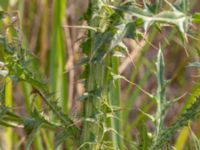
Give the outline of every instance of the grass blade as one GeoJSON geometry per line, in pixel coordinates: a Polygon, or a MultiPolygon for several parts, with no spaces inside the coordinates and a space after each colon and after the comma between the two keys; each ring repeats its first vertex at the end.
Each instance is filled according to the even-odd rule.
{"type": "Polygon", "coordinates": [[[54,8],[52,35],[51,43],[50,60],[50,73],[51,81],[52,91],[56,92],[55,99],[59,99],[59,104],[62,108],[65,113],[67,114],[68,110],[67,88],[67,77],[65,73],[64,75],[65,69],[65,43],[62,25],[65,20],[65,13],[66,5],[66,1],[60,0],[55,0],[54,3],[54,8]]]}

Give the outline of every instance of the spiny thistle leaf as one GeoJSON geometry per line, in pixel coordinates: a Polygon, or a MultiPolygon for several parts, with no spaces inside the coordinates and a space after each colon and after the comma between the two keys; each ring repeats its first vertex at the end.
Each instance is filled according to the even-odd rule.
{"type": "Polygon", "coordinates": [[[59,107],[55,101],[52,101],[52,94],[50,94],[46,91],[42,91],[41,89],[37,89],[35,88],[33,92],[34,93],[38,94],[44,101],[55,114],[63,124],[65,126],[73,125],[73,121],[68,117],[63,114],[60,107],[59,107]]]}
{"type": "Polygon", "coordinates": [[[158,149],[156,150],[162,149],[163,145],[169,141],[171,137],[175,134],[177,130],[187,125],[190,120],[194,120],[199,116],[200,112],[200,97],[197,97],[195,102],[191,105],[191,107],[186,110],[176,121],[176,122],[173,123],[170,128],[163,130],[161,134],[160,134],[158,139],[157,137],[157,141],[152,145],[151,150],[153,150],[158,149]]]}
{"type": "Polygon", "coordinates": [[[52,122],[51,122],[45,118],[44,117],[42,114],[40,114],[38,110],[34,109],[33,112],[32,112],[30,117],[23,118],[23,120],[24,128],[28,137],[27,140],[26,149],[30,149],[31,143],[32,143],[40,128],[43,126],[47,128],[49,127],[53,129],[57,128],[58,126],[59,128],[59,125],[52,122]]]}
{"type": "Polygon", "coordinates": [[[163,11],[157,14],[155,14],[151,13],[148,9],[135,6],[131,5],[123,5],[118,7],[112,6],[109,7],[114,8],[112,9],[123,11],[143,20],[145,32],[147,32],[148,28],[154,23],[158,22],[161,23],[165,23],[173,25],[175,25],[184,36],[187,33],[189,24],[191,21],[191,17],[186,15],[186,14],[181,11],[180,11],[171,5],[173,10],[171,11],[163,11]]]}
{"type": "Polygon", "coordinates": [[[8,110],[8,108],[2,105],[0,105],[0,120],[4,118],[3,117],[7,114],[8,110]]]}
{"type": "Polygon", "coordinates": [[[37,132],[41,126],[43,122],[40,118],[36,110],[35,112],[34,110],[32,118],[28,117],[30,118],[24,118],[23,123],[24,121],[24,127],[28,137],[27,139],[26,150],[29,150],[32,143],[34,139],[34,138],[37,134],[37,132]]]}
{"type": "Polygon", "coordinates": [[[165,75],[164,70],[165,66],[164,61],[164,57],[161,48],[160,48],[157,55],[156,68],[157,87],[156,95],[155,97],[157,104],[156,117],[155,119],[156,129],[154,141],[157,141],[158,137],[159,138],[158,136],[163,129],[164,127],[164,121],[166,113],[167,106],[166,105],[167,103],[165,95],[165,90],[166,86],[165,75]]]}
{"type": "MultiPolygon", "coordinates": [[[[76,139],[79,134],[78,130],[75,128],[74,129],[72,125],[71,127],[66,128],[62,128],[61,131],[56,134],[55,141],[55,148],[56,148],[65,141],[69,139],[73,140],[75,144],[76,139]]],[[[78,140],[77,143],[79,142],[78,140]]]]}
{"type": "Polygon", "coordinates": [[[62,143],[68,139],[72,137],[72,133],[71,133],[70,129],[64,129],[62,130],[58,133],[56,134],[55,141],[55,149],[62,143]]]}
{"type": "Polygon", "coordinates": [[[57,105],[53,104],[53,101],[49,99],[52,99],[52,95],[50,94],[49,93],[46,87],[47,86],[43,80],[40,80],[40,77],[36,76],[27,68],[27,66],[23,65],[27,62],[16,55],[12,56],[13,55],[9,54],[8,53],[7,60],[9,63],[5,66],[8,68],[10,77],[11,76],[14,76],[18,78],[18,80],[27,82],[28,83],[33,87],[37,94],[39,94],[50,108],[61,120],[64,124],[68,124],[65,117],[64,118],[60,110],[58,109],[57,105]]]}

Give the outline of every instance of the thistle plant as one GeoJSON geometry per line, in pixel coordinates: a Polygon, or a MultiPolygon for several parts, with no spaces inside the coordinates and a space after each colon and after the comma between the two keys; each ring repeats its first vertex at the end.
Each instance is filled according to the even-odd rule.
{"type": "MultiPolygon", "coordinates": [[[[82,57],[78,65],[84,69],[81,74],[79,79],[83,81],[85,91],[79,99],[82,105],[82,111],[76,116],[71,115],[67,95],[68,80],[65,71],[65,41],[62,27],[65,22],[65,17],[66,1],[56,0],[53,7],[54,13],[49,58],[50,64],[49,71],[50,82],[41,72],[37,61],[32,53],[26,47],[23,40],[19,14],[18,13],[0,12],[0,74],[1,78],[0,83],[0,125],[6,127],[5,136],[6,149],[12,149],[14,144],[21,142],[11,130],[21,129],[25,131],[26,137],[26,149],[69,149],[92,150],[121,150],[130,149],[149,150],[170,149],[174,143],[170,142],[176,131],[188,125],[189,122],[194,121],[198,118],[200,109],[199,86],[192,93],[192,98],[188,98],[188,105],[186,104],[183,110],[177,118],[169,127],[165,127],[165,122],[169,108],[176,103],[179,98],[168,100],[171,95],[167,95],[166,90],[171,80],[167,80],[165,76],[166,69],[165,62],[165,52],[167,52],[167,44],[166,40],[171,41],[177,31],[181,44],[185,46],[191,36],[194,40],[191,30],[191,25],[195,22],[199,23],[200,17],[199,13],[194,14],[193,16],[189,14],[189,6],[187,0],[177,0],[174,4],[165,0],[157,0],[153,3],[147,0],[140,2],[132,0],[89,0],[88,6],[82,18],[87,24],[83,26],[68,26],[71,27],[81,28],[84,32],[80,47],[82,57]],[[119,72],[121,62],[126,58],[131,58],[129,47],[126,43],[126,39],[138,42],[143,39],[146,43],[139,58],[135,60],[131,60],[132,64],[130,67],[134,66],[130,80],[119,72]],[[13,87],[22,88],[24,92],[26,106],[26,112],[15,111],[15,101],[13,95],[13,87]],[[152,100],[145,103],[143,98],[141,98],[141,105],[145,105],[140,111],[142,115],[138,115],[130,125],[126,123],[131,113],[130,108],[134,105],[137,98],[140,98],[140,94],[145,97],[152,100]],[[156,37],[157,32],[163,35],[163,27],[166,26],[172,28],[171,35],[164,40],[159,40],[159,49],[152,42],[156,37]],[[149,92],[142,86],[148,83],[149,76],[152,76],[152,72],[149,68],[155,71],[155,75],[157,85],[155,92],[149,92]],[[156,65],[147,61],[145,53],[150,50],[150,46],[155,50],[157,50],[156,65]],[[131,94],[130,99],[134,101],[130,101],[125,104],[122,100],[124,95],[127,99],[129,95],[123,94],[121,87],[121,82],[128,84],[130,88],[124,91],[131,94]],[[137,84],[133,81],[144,64],[147,69],[147,73],[141,75],[141,80],[137,84]],[[143,121],[150,119],[152,126],[151,133],[147,124],[143,121]],[[153,106],[156,108],[152,115],[149,112],[153,106]],[[133,138],[135,133],[138,133],[138,139],[133,138]],[[136,132],[136,124],[140,126],[136,132]],[[130,92],[133,87],[133,93],[130,92]]],[[[192,133],[192,139],[197,150],[199,147],[199,138],[192,133]]],[[[188,65],[191,67],[199,67],[199,61],[188,65]]]]}
{"type": "MultiPolygon", "coordinates": [[[[54,129],[59,128],[64,130],[67,128],[71,128],[74,136],[76,135],[75,130],[77,129],[71,119],[67,117],[61,109],[53,99],[54,94],[52,94],[48,88],[46,82],[45,84],[44,77],[42,80],[39,73],[35,74],[33,70],[32,64],[30,64],[30,60],[33,59],[33,56],[23,48],[17,40],[8,41],[7,35],[3,34],[1,35],[6,35],[1,37],[1,43],[4,49],[1,49],[1,51],[4,55],[3,56],[4,62],[1,62],[1,74],[5,79],[5,87],[1,87],[5,92],[5,94],[1,95],[1,125],[4,125],[10,127],[24,128],[27,133],[27,142],[26,149],[30,149],[31,143],[32,145],[33,140],[37,134],[37,132],[43,125],[45,128],[54,129]],[[11,83],[13,79],[16,82],[25,82],[32,87],[32,94],[40,97],[41,99],[57,117],[59,121],[55,122],[46,118],[45,116],[40,113],[34,105],[31,108],[30,113],[31,111],[29,118],[11,111],[11,97],[12,91],[11,83]]],[[[1,17],[10,19],[14,16],[12,14],[3,13],[1,17]]],[[[13,30],[17,33],[18,26],[14,26],[13,30]]],[[[18,34],[12,37],[14,40],[17,36],[17,39],[20,39],[18,34]]],[[[33,104],[35,99],[37,97],[33,97],[33,104]]],[[[10,142],[11,137],[9,137],[8,142],[10,142]]],[[[9,145],[13,144],[9,143],[9,145]]],[[[6,134],[9,135],[11,134],[6,134]]]]}
{"type": "MultiPolygon", "coordinates": [[[[89,3],[89,7],[87,12],[87,16],[91,15],[89,19],[88,24],[91,29],[95,29],[95,31],[88,31],[96,36],[92,37],[89,33],[89,37],[83,45],[83,52],[89,56],[88,61],[88,65],[87,72],[89,69],[88,78],[86,81],[86,88],[88,91],[88,97],[91,97],[89,91],[96,93],[95,90],[100,88],[100,97],[98,97],[100,102],[94,102],[100,104],[103,99],[102,93],[106,93],[107,88],[102,86],[107,84],[104,78],[106,75],[106,71],[109,66],[107,58],[111,59],[113,52],[115,52],[117,47],[124,48],[122,41],[126,37],[135,39],[137,34],[135,29],[130,36],[130,28],[135,25],[132,20],[131,16],[137,17],[143,21],[144,29],[146,33],[149,27],[155,23],[159,23],[161,25],[163,23],[176,26],[179,30],[183,38],[186,37],[187,32],[191,17],[186,15],[184,10],[177,9],[177,8],[167,1],[166,2],[170,7],[173,11],[167,11],[159,12],[159,8],[161,4],[159,0],[157,3],[157,8],[153,11],[150,6],[145,0],[143,9],[131,2],[122,2],[115,6],[113,3],[98,1],[93,3],[91,2],[89,3]],[[102,9],[107,8],[110,12],[112,18],[104,17],[99,10],[104,10],[102,9]],[[117,24],[113,23],[109,24],[112,20],[117,13],[117,16],[122,16],[121,20],[118,19],[117,24]],[[97,66],[94,68],[90,65],[94,63],[96,64],[101,63],[101,69],[97,66]],[[95,72],[98,72],[100,69],[102,74],[98,73],[98,77],[95,81],[95,72]],[[112,34],[109,32],[115,27],[116,32],[112,34]],[[94,18],[92,12],[99,12],[94,18]],[[98,78],[105,82],[99,83],[98,78]],[[95,19],[99,17],[102,17],[100,21],[95,19]],[[89,42],[91,42],[91,47],[87,47],[89,42]],[[95,20],[96,25],[90,22],[95,20]],[[92,87],[92,88],[87,89],[87,86],[92,87]],[[94,84],[97,86],[94,90],[94,84]],[[100,33],[98,33],[99,27],[100,29],[100,33]],[[92,44],[94,38],[94,46],[92,44]],[[88,52],[89,48],[92,52],[88,52]],[[115,36],[118,36],[117,41],[115,36]],[[92,81],[93,86],[90,85],[92,81]],[[96,30],[98,34],[95,34],[96,30]],[[99,70],[95,71],[95,68],[99,70]],[[102,20],[103,26],[101,23],[102,20]],[[97,38],[98,44],[96,41],[97,38]]],[[[163,130],[163,126],[165,117],[166,109],[169,105],[165,98],[165,92],[166,82],[164,78],[164,63],[163,56],[160,49],[158,56],[157,63],[157,80],[158,86],[156,96],[152,97],[157,100],[157,111],[155,119],[156,123],[156,133],[155,137],[159,137],[161,131],[163,130]]],[[[83,130],[84,135],[84,140],[87,144],[90,143],[95,145],[96,141],[98,144],[98,134],[97,127],[95,127],[96,132],[88,129],[92,129],[86,124],[87,129],[83,130]],[[84,130],[91,131],[86,133],[84,130]],[[93,140],[89,140],[93,137],[93,140]]],[[[95,117],[96,111],[101,110],[100,105],[94,104],[92,99],[89,98],[85,100],[84,110],[85,108],[88,113],[85,117],[91,116],[95,117]],[[93,110],[90,108],[93,107],[93,110]]],[[[106,13],[106,10],[102,11],[106,13]]],[[[93,98],[96,95],[92,95],[93,98]]],[[[125,47],[125,52],[127,52],[125,47]]],[[[157,141],[157,138],[154,140],[157,141]]],[[[117,20],[116,18],[113,20],[117,20]]]]}

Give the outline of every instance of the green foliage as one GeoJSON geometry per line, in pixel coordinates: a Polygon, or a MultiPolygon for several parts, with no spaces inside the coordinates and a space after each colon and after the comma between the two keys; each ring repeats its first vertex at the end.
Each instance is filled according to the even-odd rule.
{"type": "Polygon", "coordinates": [[[34,138],[37,134],[37,132],[42,124],[43,120],[40,117],[37,111],[35,111],[34,110],[33,115],[32,117],[34,118],[28,117],[30,118],[26,118],[23,120],[24,126],[24,130],[25,128],[26,133],[28,136],[27,140],[26,149],[30,149],[30,147],[34,139],[34,138]]]}
{"type": "MultiPolygon", "coordinates": [[[[180,33],[179,38],[174,40],[176,42],[182,40],[188,42],[187,36],[190,32],[192,22],[196,23],[200,23],[200,17],[199,13],[189,14],[189,2],[186,0],[177,0],[173,4],[167,1],[157,0],[153,3],[148,0],[143,0],[142,6],[139,2],[133,0],[121,1],[105,0],[89,0],[88,7],[82,18],[88,24],[83,26],[70,26],[86,30],[80,48],[83,56],[75,68],[84,68],[79,78],[84,81],[84,92],[78,99],[82,106],[81,113],[75,116],[71,115],[68,107],[67,88],[67,77],[65,73],[65,63],[66,59],[65,42],[63,28],[63,24],[66,20],[65,15],[66,1],[56,0],[54,2],[52,24],[50,51],[48,61],[50,65],[48,69],[50,79],[49,83],[45,76],[41,71],[38,61],[28,49],[22,43],[21,27],[18,14],[17,12],[0,12],[0,79],[2,84],[0,87],[0,125],[7,127],[18,128],[23,128],[26,134],[26,149],[32,149],[32,145],[36,148],[40,149],[44,148],[59,149],[66,147],[70,149],[93,150],[113,150],[134,149],[145,150],[170,149],[172,145],[170,141],[177,131],[187,125],[190,121],[194,121],[198,118],[200,107],[199,86],[191,92],[191,98],[190,96],[178,119],[167,128],[165,122],[169,108],[180,98],[166,100],[174,96],[170,93],[168,96],[167,89],[170,83],[166,78],[166,70],[164,50],[168,43],[173,38],[176,31],[172,31],[169,37],[165,37],[165,41],[159,40],[159,49],[152,44],[157,31],[163,36],[162,27],[167,25],[173,28],[177,28],[180,33]],[[127,46],[126,40],[138,42],[143,39],[146,43],[138,59],[134,69],[129,71],[131,78],[130,80],[120,73],[120,64],[126,56],[132,59],[129,53],[130,46],[127,46]],[[16,111],[12,104],[14,102],[12,89],[20,84],[25,84],[23,96],[28,97],[26,115],[16,111]],[[139,99],[142,107],[139,114],[134,113],[134,118],[129,125],[128,121],[131,114],[131,109],[135,105],[136,99],[139,99]],[[154,49],[158,49],[155,68],[152,62],[147,59],[150,44],[154,49]],[[158,86],[150,92],[144,89],[146,84],[150,83],[151,77],[155,77],[158,86]],[[124,82],[129,85],[130,89],[124,90],[120,88],[124,86],[124,82]],[[150,120],[153,130],[148,129],[150,126],[145,122],[150,120]],[[149,113],[153,105],[155,109],[154,114],[149,113]],[[133,132],[138,134],[138,140],[134,137],[133,132]],[[137,126],[139,130],[133,131],[134,126],[137,126]],[[139,69],[144,69],[140,75],[139,69]],[[45,148],[40,144],[45,143],[45,148]],[[139,80],[138,85],[134,82],[139,80]],[[153,101],[144,102],[150,99],[153,101]],[[125,100],[130,98],[130,102],[125,100]],[[135,90],[131,93],[131,89],[135,90]]],[[[192,138],[194,147],[199,150],[199,139],[192,131],[192,138]]],[[[188,64],[190,67],[199,68],[199,61],[188,64]]],[[[11,135],[7,131],[6,135],[11,135]]]]}
{"type": "MultiPolygon", "coordinates": [[[[57,117],[60,123],[57,125],[59,123],[55,123],[51,120],[47,120],[42,117],[39,113],[38,110],[33,109],[35,110],[31,113],[31,116],[25,118],[22,116],[17,116],[18,120],[17,123],[22,123],[28,135],[27,141],[27,145],[26,149],[30,149],[30,147],[32,143],[34,138],[37,134],[37,132],[44,123],[46,127],[50,126],[50,128],[54,128],[65,127],[70,126],[71,131],[73,129],[71,128],[76,129],[75,125],[74,125],[72,120],[67,116],[66,116],[62,110],[53,99],[53,98],[55,94],[50,93],[48,89],[49,89],[48,85],[45,80],[45,79],[41,73],[40,73],[33,67],[34,63],[34,59],[32,55],[27,52],[27,50],[26,50],[21,47],[19,47],[7,42],[7,38],[3,37],[2,43],[1,43],[4,47],[4,59],[6,63],[2,62],[1,63],[1,73],[4,77],[8,76],[12,78],[14,82],[20,82],[22,81],[28,83],[32,88],[32,94],[37,95],[40,97],[49,108],[49,110],[53,112],[57,117]]],[[[5,109],[1,109],[1,124],[4,125],[8,126],[13,126],[12,124],[12,118],[8,118],[6,123],[4,119],[6,114],[10,116],[10,111],[5,107],[3,103],[2,102],[1,107],[5,109]],[[9,125],[9,121],[11,124],[9,125]]]]}
{"type": "Polygon", "coordinates": [[[123,11],[129,14],[139,18],[143,20],[144,24],[144,29],[146,33],[147,31],[147,29],[153,24],[157,22],[170,24],[174,25],[179,29],[182,34],[186,34],[188,30],[188,26],[191,19],[191,17],[186,15],[184,12],[186,11],[184,10],[179,10],[170,3],[166,1],[172,10],[173,11],[164,11],[157,13],[159,14],[154,14],[147,8],[149,7],[142,8],[132,5],[129,3],[127,3],[124,5],[116,7],[114,6],[109,6],[112,8],[118,10],[123,11]]]}
{"type": "Polygon", "coordinates": [[[163,130],[156,142],[157,143],[153,145],[151,149],[154,150],[155,148],[158,149],[162,149],[163,145],[168,141],[169,141],[171,137],[175,134],[176,131],[177,133],[177,130],[185,126],[189,123],[190,119],[192,121],[196,119],[199,115],[200,111],[200,97],[197,97],[195,102],[184,112],[181,115],[171,126],[170,128],[163,130]]]}
{"type": "Polygon", "coordinates": [[[195,22],[199,23],[200,21],[200,13],[196,13],[192,16],[194,17],[192,18],[194,22],[195,22]]]}

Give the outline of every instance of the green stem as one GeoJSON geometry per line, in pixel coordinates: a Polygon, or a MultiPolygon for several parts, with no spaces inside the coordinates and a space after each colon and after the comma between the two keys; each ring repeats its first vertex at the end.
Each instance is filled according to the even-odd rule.
{"type": "MultiPolygon", "coordinates": [[[[83,114],[85,121],[84,119],[81,141],[81,145],[85,145],[83,147],[84,150],[95,150],[99,149],[100,138],[99,131],[99,125],[97,117],[97,114],[100,107],[99,104],[100,104],[100,100],[95,96],[90,96],[84,101],[83,106],[83,114]],[[88,121],[88,119],[92,121],[94,122],[92,122],[88,121]]],[[[105,68],[103,64],[100,63],[102,62],[95,62],[95,63],[91,61],[88,66],[89,68],[89,72],[86,85],[86,90],[87,92],[94,91],[98,88],[102,90],[103,89],[104,83],[105,68]]],[[[90,0],[89,3],[88,7],[88,11],[92,11],[90,9],[97,7],[97,6],[99,2],[98,0],[90,0]]],[[[93,14],[89,14],[91,15],[89,19],[88,18],[88,23],[90,26],[94,26],[100,23],[92,18],[93,14]]],[[[94,38],[95,32],[93,31],[87,31],[89,32],[88,36],[93,40],[91,40],[91,44],[92,46],[94,43],[94,38]]],[[[89,60],[92,57],[94,52],[91,46],[90,54],[89,56],[89,60]]],[[[102,91],[101,92],[101,97],[102,95],[102,91]]]]}
{"type": "MultiPolygon", "coordinates": [[[[95,149],[93,150],[99,149],[100,138],[99,129],[99,125],[97,115],[99,113],[98,111],[100,107],[100,101],[103,99],[99,100],[98,98],[91,96],[89,96],[89,98],[85,100],[84,105],[84,117],[86,120],[89,119],[93,120],[94,122],[85,121],[84,124],[82,135],[82,144],[89,142],[95,142],[96,143],[90,144],[86,144],[88,145],[84,146],[84,149],[95,149]],[[93,141],[93,137],[95,136],[95,140],[93,141]]],[[[101,64],[90,64],[90,68],[88,81],[87,86],[87,91],[92,91],[97,89],[95,88],[99,88],[102,89],[104,82],[104,77],[105,67],[101,64]]]]}
{"type": "MultiPolygon", "coordinates": [[[[10,76],[7,76],[5,80],[5,106],[11,108],[13,104],[12,103],[12,80],[10,76]]],[[[12,150],[12,144],[13,146],[12,142],[13,132],[12,128],[6,128],[5,133],[5,137],[6,135],[5,139],[6,147],[8,150],[12,150]]],[[[6,36],[8,43],[12,43],[13,39],[12,34],[10,27],[7,27],[6,30],[6,36]]],[[[11,21],[9,17],[5,17],[3,21],[5,25],[11,24],[10,23],[11,21]]],[[[3,56],[5,60],[5,63],[7,63],[6,58],[6,56],[3,56]]]]}
{"type": "MultiPolygon", "coordinates": [[[[116,117],[111,119],[111,128],[118,132],[118,134],[114,133],[112,133],[112,138],[113,148],[117,150],[118,149],[122,149],[123,147],[123,140],[119,135],[123,136],[122,129],[122,114],[121,112],[117,112],[113,114],[116,117]]],[[[120,82],[121,81],[117,80],[113,83],[113,82],[110,83],[110,87],[109,91],[110,99],[111,106],[117,107],[121,107],[120,96],[120,82]]],[[[118,74],[119,62],[118,58],[112,58],[112,69],[114,73],[118,74]]]]}
{"type": "MultiPolygon", "coordinates": [[[[5,93],[5,104],[6,106],[11,108],[12,106],[12,81],[10,77],[6,77],[5,93]]],[[[6,136],[5,140],[6,138],[5,142],[6,148],[8,150],[12,150],[12,144],[13,146],[12,142],[13,132],[12,128],[8,128],[8,126],[5,131],[6,131],[5,136],[6,136]]]]}

